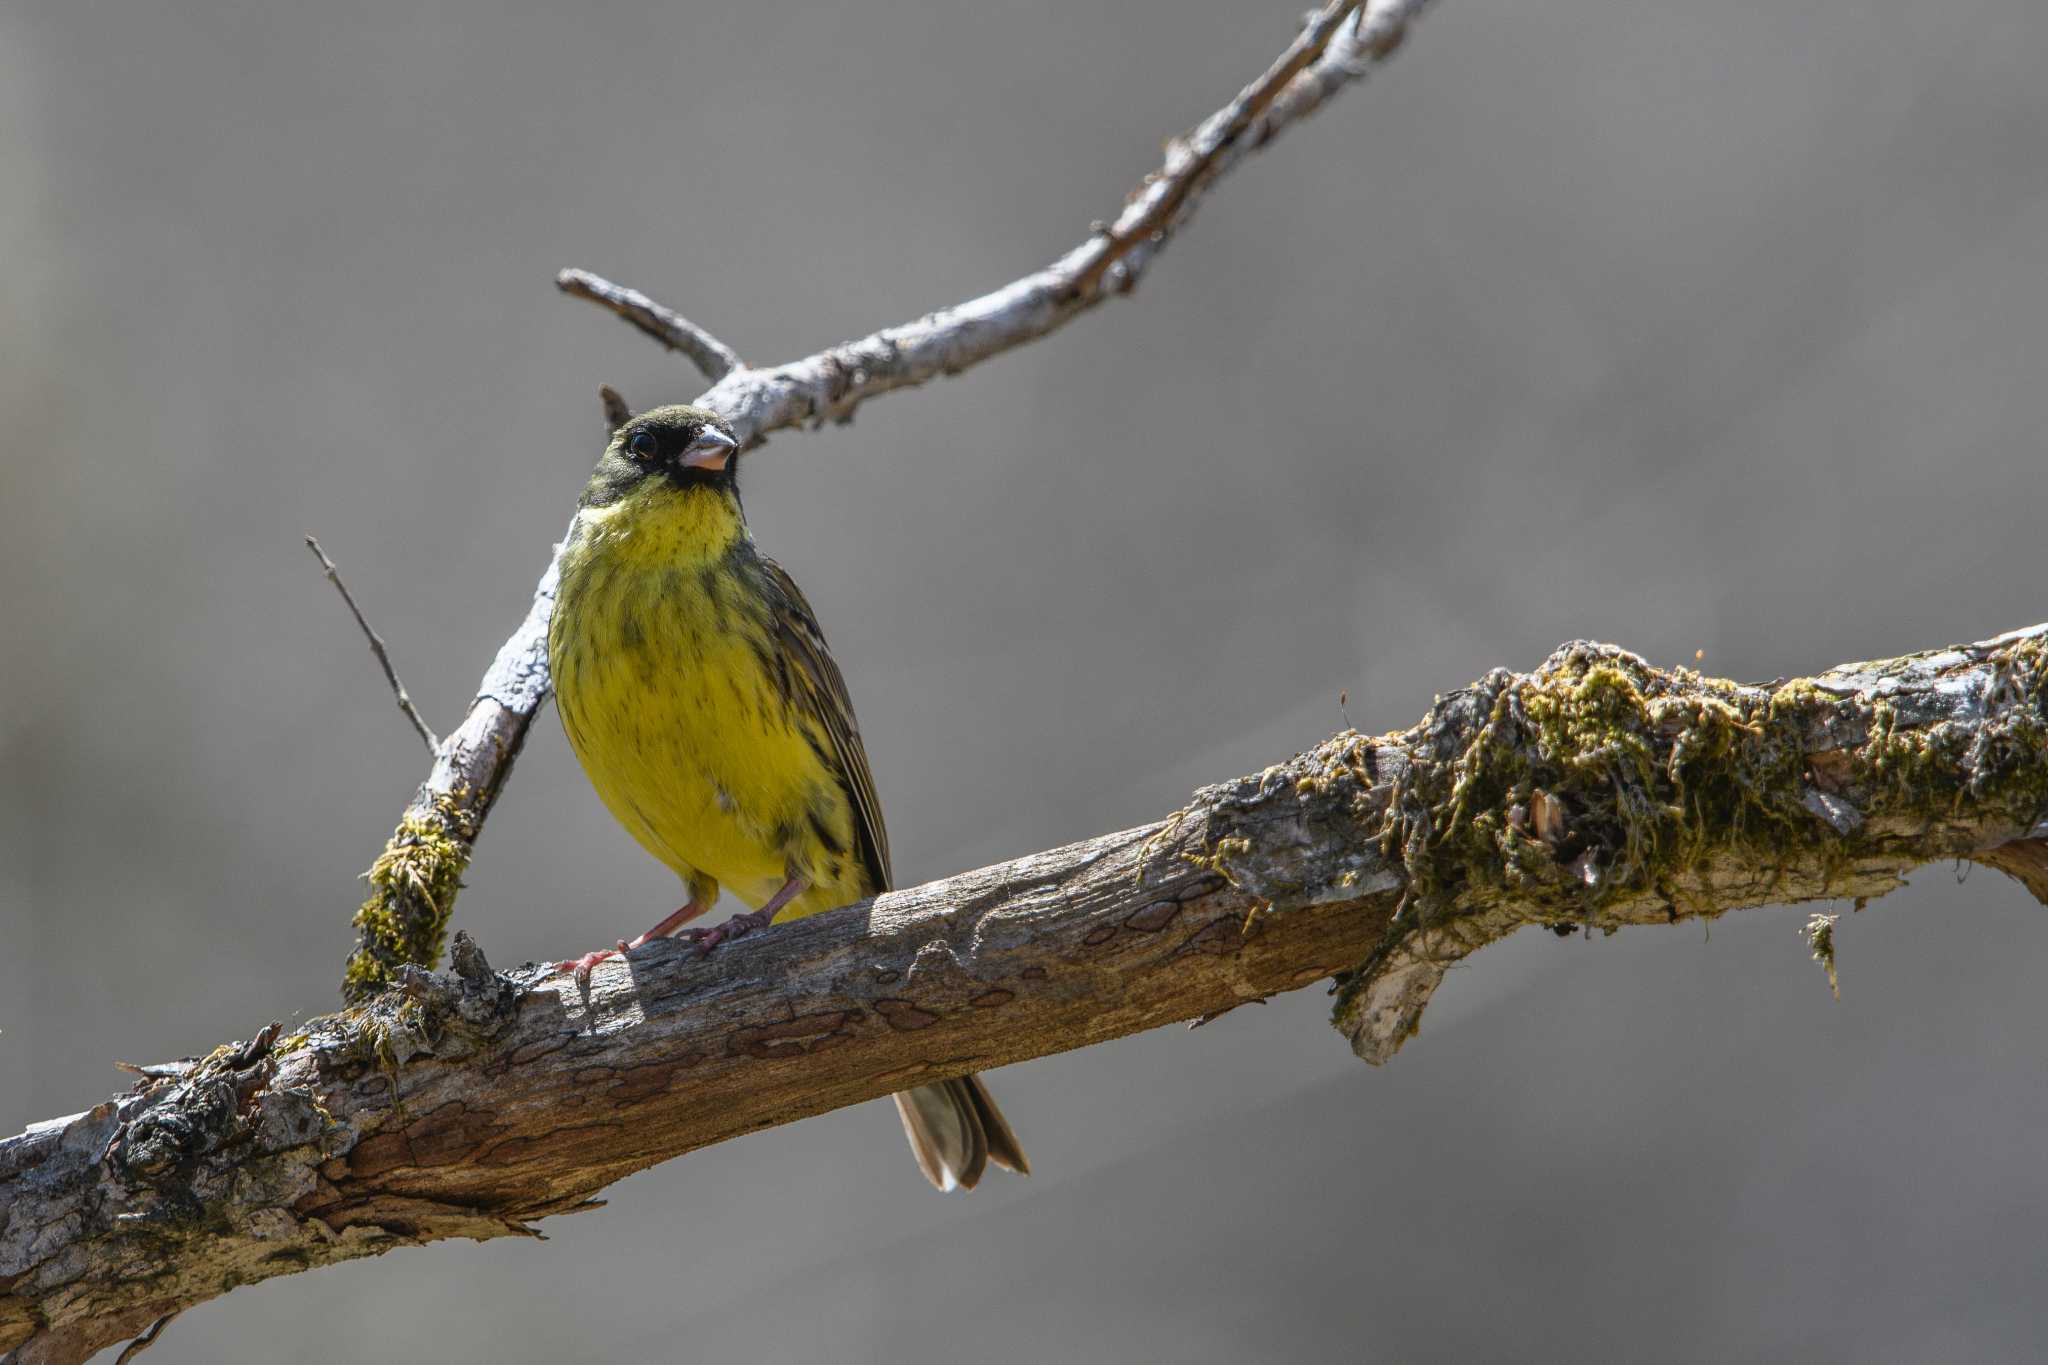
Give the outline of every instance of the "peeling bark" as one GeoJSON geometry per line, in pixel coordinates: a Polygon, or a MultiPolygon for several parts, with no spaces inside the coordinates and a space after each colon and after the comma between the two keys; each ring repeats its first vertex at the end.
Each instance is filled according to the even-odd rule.
{"type": "Polygon", "coordinates": [[[171,1313],[258,1280],[439,1239],[535,1235],[535,1220],[585,1209],[611,1181],[691,1149],[922,1083],[1104,1041],[1337,977],[1344,985],[1335,1021],[1367,1060],[1384,1061],[1410,1034],[1449,963],[1529,923],[1571,931],[1715,916],[1745,906],[1883,895],[1920,863],[1968,857],[2008,871],[2041,894],[2048,794],[2048,625],[1980,644],[1839,668],[1811,679],[1752,686],[1660,669],[1611,646],[1568,644],[1530,673],[1497,672],[1441,699],[1418,727],[1373,739],[1349,731],[1266,771],[1200,791],[1170,819],[888,895],[738,941],[701,962],[683,944],[661,942],[598,968],[587,991],[541,967],[495,973],[464,934],[446,974],[405,967],[395,987],[280,1039],[274,1027],[192,1063],[151,1069],[132,1093],[0,1142],[0,1349],[21,1365],[74,1363],[171,1313]]]}

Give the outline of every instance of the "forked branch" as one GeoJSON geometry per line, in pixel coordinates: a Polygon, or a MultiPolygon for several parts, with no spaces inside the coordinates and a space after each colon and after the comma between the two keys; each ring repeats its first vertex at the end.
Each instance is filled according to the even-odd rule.
{"type": "MultiPolygon", "coordinates": [[[[1048,267],[973,300],[782,365],[751,368],[702,327],[643,294],[584,271],[565,271],[557,280],[563,291],[598,302],[662,343],[687,355],[715,383],[693,401],[722,413],[748,449],[777,429],[847,420],[868,399],[960,371],[1057,330],[1108,297],[1131,290],[1218,176],[1310,114],[1394,51],[1429,0],[1334,0],[1312,15],[1278,59],[1239,95],[1190,132],[1170,142],[1162,165],[1135,188],[1122,212],[1048,267]]],[[[532,720],[549,695],[545,639],[557,574],[551,560],[519,629],[502,645],[461,724],[446,740],[371,875],[371,893],[358,913],[359,942],[349,961],[343,991],[354,999],[387,983],[401,964],[437,962],[461,875],[475,840],[522,747],[532,720]]]]}

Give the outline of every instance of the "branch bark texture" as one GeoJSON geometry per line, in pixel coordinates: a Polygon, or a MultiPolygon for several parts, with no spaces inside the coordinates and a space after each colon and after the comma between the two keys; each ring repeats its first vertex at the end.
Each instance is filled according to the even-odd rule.
{"type": "Polygon", "coordinates": [[[439,1239],[534,1235],[534,1220],[585,1209],[609,1182],[688,1150],[920,1083],[1100,1042],[1332,978],[1341,983],[1335,1021],[1365,1059],[1383,1061],[1412,1033],[1447,964],[1528,924],[1574,932],[1712,916],[1751,905],[1883,895],[1919,863],[1971,857],[2015,874],[2040,896],[2048,786],[2048,624],[1978,644],[1841,667],[1809,679],[1749,686],[1653,666],[1613,646],[1570,643],[1528,674],[1500,670],[1442,698],[1418,726],[1374,739],[1349,731],[1268,770],[1201,791],[1167,820],[877,898],[728,945],[706,961],[667,941],[598,968],[588,988],[538,967],[501,975],[459,934],[449,973],[404,967],[395,986],[280,1039],[274,1027],[192,1064],[153,1069],[131,1093],[0,1142],[0,1349],[22,1365],[77,1361],[175,1311],[268,1277],[439,1239]]]}
{"type": "MultiPolygon", "coordinates": [[[[797,426],[849,421],[867,399],[955,373],[1054,331],[1111,296],[1129,292],[1217,178],[1312,112],[1395,50],[1430,0],[1333,0],[1312,15],[1279,58],[1235,99],[1168,146],[1163,164],[1133,191],[1123,211],[1051,265],[983,296],[785,364],[752,368],[707,330],[644,294],[582,270],[564,271],[557,279],[563,291],[601,304],[672,350],[682,351],[714,384],[692,401],[723,414],[746,450],[758,447],[770,432],[797,426]]],[[[481,829],[549,692],[546,638],[558,568],[550,561],[520,628],[501,647],[462,722],[437,748],[432,767],[369,875],[370,893],[356,916],[359,938],[343,979],[344,996],[356,1000],[390,981],[400,965],[438,962],[460,879],[481,829]]]]}

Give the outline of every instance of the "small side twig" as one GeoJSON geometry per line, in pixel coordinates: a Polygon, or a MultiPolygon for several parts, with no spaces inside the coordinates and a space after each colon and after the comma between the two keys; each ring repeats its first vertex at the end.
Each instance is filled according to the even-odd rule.
{"type": "Polygon", "coordinates": [[[743,365],[739,356],[731,347],[688,319],[642,293],[583,270],[566,269],[558,273],[556,284],[561,291],[600,304],[672,350],[682,351],[709,381],[715,383],[743,365]]]}
{"type": "Polygon", "coordinates": [[[169,1080],[180,1079],[196,1068],[199,1060],[195,1057],[187,1057],[171,1062],[148,1064],[138,1064],[117,1060],[113,1064],[120,1071],[141,1076],[148,1080],[169,1080]]]}
{"type": "Polygon", "coordinates": [[[397,703],[432,754],[438,752],[439,741],[422,716],[396,673],[384,642],[370,625],[352,595],[339,576],[337,568],[314,536],[307,535],[304,542],[319,561],[328,580],[337,589],[369,643],[395,696],[397,703]]]}
{"type": "Polygon", "coordinates": [[[1824,968],[1834,998],[1839,1001],[1840,995],[1834,931],[1839,916],[1835,914],[1817,913],[1811,915],[1802,932],[1814,960],[1824,968]]]}
{"type": "Polygon", "coordinates": [[[614,432],[631,420],[633,414],[630,406],[620,393],[607,383],[599,386],[599,395],[607,424],[607,430],[614,432]]]}
{"type": "Polygon", "coordinates": [[[161,1316],[142,1334],[130,1342],[117,1356],[115,1365],[126,1365],[155,1342],[163,1330],[179,1314],[175,1311],[161,1316]]]}
{"type": "Polygon", "coordinates": [[[1186,1026],[1190,1030],[1199,1028],[1216,1020],[1246,1003],[1262,1005],[1268,1003],[1268,997],[1262,996],[1239,1002],[1206,1012],[1188,1022],[1186,1026]]]}

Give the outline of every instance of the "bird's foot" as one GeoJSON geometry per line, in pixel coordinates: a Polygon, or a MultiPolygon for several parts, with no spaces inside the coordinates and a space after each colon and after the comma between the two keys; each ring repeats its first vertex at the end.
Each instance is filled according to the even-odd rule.
{"type": "Polygon", "coordinates": [[[700,915],[709,907],[710,899],[693,899],[644,933],[631,940],[617,940],[613,948],[594,951],[578,959],[565,960],[554,964],[554,972],[573,972],[579,986],[587,987],[591,973],[595,966],[615,956],[622,956],[656,939],[672,935],[679,926],[700,915]]]}
{"type": "Polygon", "coordinates": [[[677,935],[694,945],[696,956],[701,959],[721,944],[766,927],[774,912],[765,909],[737,914],[720,924],[706,929],[689,929],[677,935]]]}
{"type": "Polygon", "coordinates": [[[639,939],[630,945],[624,940],[619,940],[614,948],[592,951],[577,959],[564,960],[554,964],[553,969],[557,973],[568,972],[573,974],[579,986],[587,986],[593,969],[602,962],[624,954],[629,948],[639,946],[639,939]]]}

